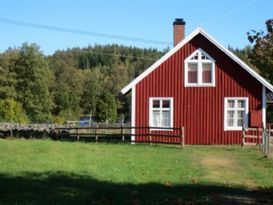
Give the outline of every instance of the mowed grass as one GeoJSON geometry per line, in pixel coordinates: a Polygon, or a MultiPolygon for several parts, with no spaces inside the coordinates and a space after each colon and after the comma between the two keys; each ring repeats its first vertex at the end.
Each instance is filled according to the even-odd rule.
{"type": "Polygon", "coordinates": [[[178,147],[160,146],[111,144],[74,143],[45,140],[0,140],[0,204],[259,204],[273,204],[273,161],[263,157],[257,148],[242,149],[238,146],[187,146],[183,149],[178,147]]]}

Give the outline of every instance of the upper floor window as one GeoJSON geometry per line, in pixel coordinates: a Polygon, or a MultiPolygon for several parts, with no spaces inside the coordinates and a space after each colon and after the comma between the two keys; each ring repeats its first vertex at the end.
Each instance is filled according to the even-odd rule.
{"type": "Polygon", "coordinates": [[[186,59],[185,60],[185,86],[190,87],[201,86],[205,87],[206,86],[215,86],[215,61],[204,51],[200,48],[194,52],[186,59]]]}

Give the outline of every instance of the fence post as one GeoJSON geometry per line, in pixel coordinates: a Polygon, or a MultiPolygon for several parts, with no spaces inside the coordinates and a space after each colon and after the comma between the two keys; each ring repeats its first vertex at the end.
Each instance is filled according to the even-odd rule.
{"type": "Polygon", "coordinates": [[[77,140],[78,142],[79,140],[79,132],[78,128],[76,128],[77,140]]]}
{"type": "Polygon", "coordinates": [[[244,127],[242,129],[243,134],[242,135],[242,141],[241,148],[244,148],[245,140],[245,133],[246,131],[244,127]]]}
{"type": "Polygon", "coordinates": [[[181,146],[183,149],[184,146],[184,127],[181,127],[180,130],[181,146]]]}
{"type": "Polygon", "coordinates": [[[259,127],[257,127],[257,135],[256,133],[257,139],[257,145],[259,145],[260,144],[259,139],[259,127]]]}
{"type": "Polygon", "coordinates": [[[152,136],[151,132],[150,127],[148,127],[148,131],[149,141],[149,145],[153,144],[152,143],[152,136]]]}
{"type": "Polygon", "coordinates": [[[266,133],[265,136],[264,149],[264,153],[267,157],[267,149],[268,139],[268,135],[270,135],[270,127],[268,127],[268,129],[264,132],[266,133]]]}
{"type": "Polygon", "coordinates": [[[98,128],[97,130],[98,126],[97,124],[95,127],[95,138],[96,144],[98,141],[98,137],[97,132],[98,128]]]}
{"type": "Polygon", "coordinates": [[[270,139],[271,131],[269,126],[268,131],[268,133],[266,141],[267,141],[266,150],[266,156],[269,157],[270,153],[270,149],[269,151],[270,147],[270,139]]]}
{"type": "Polygon", "coordinates": [[[124,136],[124,132],[123,125],[121,125],[121,129],[122,141],[126,140],[125,139],[124,136]]]}
{"type": "Polygon", "coordinates": [[[11,120],[10,127],[10,135],[12,139],[13,137],[13,124],[11,120]]]}
{"type": "Polygon", "coordinates": [[[267,131],[266,133],[266,127],[263,126],[262,129],[262,151],[264,155],[265,153],[265,146],[266,146],[265,142],[266,138],[265,140],[266,136],[267,131]]]}

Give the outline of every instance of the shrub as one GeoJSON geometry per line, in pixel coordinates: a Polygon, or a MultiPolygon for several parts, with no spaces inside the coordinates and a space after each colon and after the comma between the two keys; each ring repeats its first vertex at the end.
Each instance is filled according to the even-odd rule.
{"type": "Polygon", "coordinates": [[[28,123],[28,118],[25,112],[22,107],[21,103],[18,102],[12,99],[6,99],[0,101],[0,120],[3,122],[12,122],[24,124],[28,123]]]}

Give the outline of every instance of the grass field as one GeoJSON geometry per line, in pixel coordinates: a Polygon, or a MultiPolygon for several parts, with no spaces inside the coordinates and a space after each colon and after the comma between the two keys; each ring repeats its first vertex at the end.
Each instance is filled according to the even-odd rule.
{"type": "Polygon", "coordinates": [[[273,204],[273,161],[263,157],[257,148],[242,149],[236,146],[187,146],[183,149],[174,147],[137,145],[101,144],[58,142],[46,140],[0,140],[0,204],[260,204],[273,204]]]}

